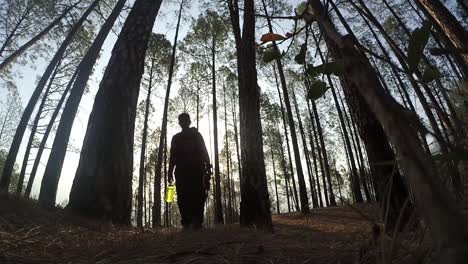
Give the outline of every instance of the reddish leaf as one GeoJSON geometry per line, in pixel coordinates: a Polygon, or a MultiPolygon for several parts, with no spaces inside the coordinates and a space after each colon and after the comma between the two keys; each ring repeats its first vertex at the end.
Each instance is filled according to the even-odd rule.
{"type": "Polygon", "coordinates": [[[260,40],[263,42],[275,41],[280,40],[284,40],[285,38],[284,36],[277,34],[272,33],[268,33],[263,35],[262,36],[260,40]]]}

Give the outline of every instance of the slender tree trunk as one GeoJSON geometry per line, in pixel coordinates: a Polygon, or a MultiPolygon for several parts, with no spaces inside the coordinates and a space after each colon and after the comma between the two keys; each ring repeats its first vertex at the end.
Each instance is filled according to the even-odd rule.
{"type": "Polygon", "coordinates": [[[196,125],[197,131],[199,128],[199,122],[200,116],[199,118],[200,106],[200,87],[199,82],[197,79],[197,84],[196,101],[196,125]]]}
{"type": "Polygon", "coordinates": [[[235,108],[236,103],[234,99],[234,95],[233,94],[232,107],[233,124],[234,132],[234,136],[236,148],[236,152],[238,169],[239,181],[241,181],[241,174],[242,176],[241,167],[241,162],[239,146],[238,128],[237,125],[237,115],[236,106],[235,108]]]}
{"type": "Polygon", "coordinates": [[[31,8],[32,8],[31,3],[31,2],[27,1],[26,6],[23,11],[20,18],[16,21],[14,26],[12,30],[7,35],[1,47],[0,48],[0,57],[2,57],[2,55],[5,50],[8,46],[14,37],[24,20],[30,16],[31,8]]]}
{"type": "MultiPolygon", "coordinates": [[[[311,123],[315,142],[315,145],[317,149],[318,157],[318,162],[320,166],[321,173],[323,186],[323,191],[325,199],[325,205],[329,207],[329,202],[327,186],[325,178],[325,172],[323,160],[322,156],[321,145],[319,142],[318,135],[316,128],[315,122],[316,118],[315,115],[312,115],[312,111],[308,100],[307,99],[309,115],[311,119],[311,123]]],[[[319,194],[320,198],[321,198],[319,179],[317,178],[319,194]]],[[[318,173],[317,176],[318,178],[318,173]]],[[[322,205],[323,207],[323,202],[322,205]]]]}
{"type": "Polygon", "coordinates": [[[89,120],[77,171],[71,191],[68,207],[74,212],[92,217],[109,219],[116,223],[129,224],[131,220],[133,159],[134,124],[140,83],[144,68],[145,55],[153,25],[161,4],[161,0],[153,1],[136,0],[128,16],[115,45],[108,65],[102,79],[89,120]]]}
{"type": "MultiPolygon", "coordinates": [[[[449,151],[447,146],[448,140],[444,142],[442,132],[439,127],[435,118],[431,111],[430,107],[425,100],[424,96],[418,85],[411,74],[408,75],[414,87],[420,101],[425,110],[435,134],[438,140],[442,153],[448,153],[449,151]]],[[[401,50],[389,35],[388,35],[383,27],[373,15],[362,0],[358,0],[361,4],[362,8],[366,11],[367,16],[380,31],[394,51],[397,58],[404,69],[409,72],[406,62],[407,59],[401,50]]],[[[461,199],[462,188],[460,176],[455,167],[450,165],[448,168],[449,169],[453,185],[456,192],[457,200],[461,199]]],[[[427,95],[432,103],[432,107],[434,107],[438,114],[443,114],[443,111],[434,96],[431,90],[427,85],[423,83],[422,86],[427,95]]],[[[444,121],[448,124],[451,124],[447,116],[443,116],[444,121]]],[[[353,6],[357,9],[362,16],[364,16],[358,6],[354,4],[353,6]]],[[[421,79],[422,74],[418,71],[416,71],[416,75],[421,79]]],[[[459,134],[452,129],[454,135],[459,134]]]]}
{"type": "MultiPolygon", "coordinates": [[[[301,162],[300,153],[293,115],[289,97],[287,89],[287,86],[282,63],[281,58],[277,57],[275,61],[277,65],[280,78],[281,85],[283,92],[286,109],[293,147],[295,161],[299,187],[299,192],[301,207],[301,213],[306,214],[310,212],[309,208],[308,197],[306,188],[304,175],[301,162]]],[[[269,32],[273,34],[273,29],[267,10],[264,0],[262,0],[264,12],[267,18],[267,22],[269,27],[269,32]]],[[[273,41],[273,48],[276,52],[280,52],[278,47],[275,41],[273,41]]]]}
{"type": "Polygon", "coordinates": [[[223,89],[224,109],[224,115],[225,121],[224,119],[225,131],[225,137],[226,159],[226,164],[228,193],[228,209],[227,214],[229,217],[229,222],[233,224],[233,215],[232,196],[232,192],[231,183],[232,173],[230,165],[230,156],[231,154],[229,144],[228,131],[228,127],[227,123],[228,119],[227,112],[226,88],[226,87],[227,86],[223,85],[223,89]]]}
{"type": "Polygon", "coordinates": [[[308,171],[309,181],[311,192],[313,207],[318,207],[318,202],[314,187],[315,185],[314,181],[315,182],[314,178],[310,164],[310,161],[308,153],[307,144],[304,131],[303,125],[301,119],[296,96],[294,89],[293,88],[292,93],[293,101],[296,113],[296,116],[298,121],[298,125],[304,151],[304,155],[306,159],[307,171],[308,171]]]}
{"type": "Polygon", "coordinates": [[[45,131],[42,139],[37,151],[36,158],[34,159],[34,163],[30,174],[24,196],[29,197],[31,192],[40,162],[42,154],[45,149],[47,141],[55,123],[55,121],[69,92],[76,77],[76,71],[75,74],[72,78],[68,84],[61,97],[53,113],[45,131]]]}
{"type": "Polygon", "coordinates": [[[56,75],[59,70],[60,66],[60,62],[58,62],[56,67],[54,71],[49,80],[49,82],[44,93],[42,97],[41,103],[40,103],[33,122],[31,126],[31,130],[25,152],[22,165],[19,176],[16,193],[20,196],[23,188],[25,176],[31,150],[33,147],[33,142],[36,135],[37,128],[42,117],[44,109],[46,103],[53,83],[56,75]]]}
{"type": "MultiPolygon", "coordinates": [[[[408,196],[408,192],[400,174],[392,165],[385,165],[380,163],[391,160],[395,160],[395,155],[388,141],[383,127],[377,117],[372,111],[371,104],[367,103],[363,95],[359,92],[361,88],[355,85],[356,83],[351,76],[345,76],[341,80],[344,92],[352,118],[357,123],[360,135],[363,140],[368,156],[369,162],[373,176],[373,181],[376,186],[375,190],[376,200],[382,204],[382,213],[388,212],[387,230],[392,230],[398,218],[401,209],[405,201],[408,196]],[[391,200],[388,209],[384,199],[390,194],[391,200]],[[392,182],[392,189],[388,191],[387,184],[392,182]]],[[[343,54],[343,48],[336,44],[335,40],[327,34],[325,34],[325,40],[332,55],[336,61],[342,61],[345,56],[343,54]]],[[[326,16],[321,25],[322,32],[325,32],[326,27],[329,31],[337,32],[331,20],[326,16]]],[[[403,224],[407,221],[411,213],[411,206],[409,206],[403,215],[403,224]]],[[[359,54],[361,60],[367,64],[370,64],[364,54],[359,54]]],[[[355,37],[350,37],[355,41],[357,41],[355,37]]],[[[347,21],[341,20],[343,24],[347,21]]],[[[346,24],[349,29],[349,25],[346,24]]]]}
{"type": "Polygon", "coordinates": [[[53,28],[59,24],[61,20],[67,16],[82,0],[78,0],[76,3],[69,7],[65,9],[63,13],[58,17],[54,20],[45,28],[39,33],[31,39],[24,44],[14,52],[4,59],[0,64],[0,71],[1,71],[29,48],[38,41],[44,36],[53,28]]]}
{"type": "MultiPolygon", "coordinates": [[[[163,145],[164,153],[163,158],[164,162],[164,166],[163,168],[164,172],[163,176],[164,180],[164,197],[166,196],[168,181],[168,173],[167,169],[168,159],[168,149],[167,136],[167,132],[164,136],[164,147],[163,145]]],[[[165,201],[164,202],[166,210],[165,212],[166,222],[166,227],[170,227],[171,225],[171,207],[169,203],[165,201]]],[[[158,205],[156,205],[156,210],[153,212],[158,214],[159,218],[161,217],[161,196],[160,187],[158,188],[159,192],[156,197],[158,198],[158,205]]],[[[161,179],[157,184],[161,185],[161,179]]]]}
{"type": "MultiPolygon", "coordinates": [[[[13,169],[23,136],[32,113],[39,98],[52,72],[62,58],[68,46],[72,41],[76,33],[81,27],[87,17],[99,2],[99,0],[95,0],[89,7],[80,19],[74,25],[50,62],[38,83],[24,111],[16,130],[15,135],[11,144],[9,152],[4,164],[2,176],[0,183],[0,190],[8,190],[13,169]]],[[[0,64],[0,70],[2,68],[0,64]]]]}
{"type": "Polygon", "coordinates": [[[337,48],[339,57],[338,61],[344,66],[344,74],[355,87],[357,92],[361,94],[370,108],[375,114],[395,148],[401,168],[405,173],[413,190],[416,203],[427,224],[435,242],[439,255],[440,263],[464,263],[468,257],[466,252],[468,238],[464,220],[453,199],[436,174],[436,170],[432,159],[424,150],[421,145],[416,131],[422,126],[416,116],[410,114],[390,96],[385,95],[373,69],[363,54],[355,48],[358,44],[354,39],[341,36],[332,25],[327,14],[319,0],[312,0],[308,2],[314,11],[314,18],[319,24],[325,37],[337,48]]]}
{"type": "MultiPolygon", "coordinates": [[[[279,84],[277,78],[276,70],[274,66],[273,67],[273,68],[276,84],[278,94],[279,98],[282,117],[282,121],[285,135],[287,149],[289,162],[289,167],[290,173],[289,177],[292,179],[293,187],[293,199],[295,199],[295,201],[298,201],[298,197],[297,190],[295,182],[294,172],[290,149],[288,131],[286,123],[286,116],[281,93],[279,84]]],[[[298,211],[300,210],[299,205],[297,202],[295,208],[297,212],[298,211]]],[[[289,175],[285,175],[286,178],[289,175]]]]}
{"type": "MultiPolygon", "coordinates": [[[[142,139],[140,155],[139,181],[137,199],[137,226],[142,228],[143,224],[142,218],[143,210],[143,197],[145,182],[146,175],[145,166],[146,144],[148,131],[148,124],[151,96],[152,88],[153,70],[155,61],[153,57],[151,64],[149,83],[148,88],[145,109],[143,130],[142,133],[142,139]]],[[[146,214],[146,205],[145,207],[145,216],[146,214]]]]}
{"type": "MultiPolygon", "coordinates": [[[[273,149],[270,150],[271,154],[272,164],[273,169],[274,183],[275,190],[276,202],[276,208],[277,214],[280,214],[280,208],[278,192],[277,179],[277,177],[275,165],[275,160],[274,153],[273,149]]],[[[271,144],[271,147],[273,147],[273,144],[271,144]]]]}
{"type": "Polygon", "coordinates": [[[220,177],[219,156],[218,137],[217,114],[217,107],[216,84],[216,46],[215,37],[213,34],[212,39],[212,48],[211,46],[212,58],[211,70],[212,76],[212,91],[213,113],[213,123],[214,145],[214,163],[215,192],[216,194],[214,202],[215,202],[215,215],[214,224],[223,224],[223,212],[221,200],[221,181],[220,177]]]}
{"type": "Polygon", "coordinates": [[[308,131],[309,139],[311,146],[311,153],[313,161],[315,176],[315,180],[317,187],[317,193],[319,205],[319,207],[323,207],[323,197],[322,199],[320,184],[318,174],[318,170],[317,159],[315,151],[315,146],[312,127],[313,126],[315,132],[315,125],[312,123],[314,119],[311,110],[309,100],[306,99],[308,114],[308,122],[309,120],[308,131]]]}
{"type": "Polygon", "coordinates": [[[58,125],[42,181],[41,187],[42,197],[44,204],[54,205],[57,188],[66,153],[69,140],[74,121],[80,102],[88,81],[92,73],[94,65],[98,59],[101,48],[114,23],[118,17],[126,1],[124,0],[119,0],[97,35],[93,43],[90,47],[75,71],[76,76],[76,80],[67,85],[73,85],[70,91],[70,95],[65,104],[60,121],[58,125]]]}
{"type": "MultiPolygon", "coordinates": [[[[460,24],[454,15],[450,13],[450,12],[444,4],[438,0],[413,0],[433,24],[445,43],[447,48],[461,49],[466,51],[468,48],[468,34],[464,27],[460,24]]],[[[466,80],[468,80],[468,54],[459,52],[454,54],[454,57],[464,74],[466,80]]]]}
{"type": "Polygon", "coordinates": [[[178,37],[180,26],[184,1],[181,1],[179,9],[178,18],[174,40],[172,48],[171,60],[168,75],[168,79],[165,98],[162,121],[161,128],[161,132],[159,142],[157,158],[155,166],[154,202],[155,206],[153,210],[153,222],[152,224],[153,228],[159,227],[161,224],[161,192],[160,188],[161,184],[162,167],[163,159],[163,152],[165,148],[164,143],[165,138],[167,133],[167,120],[169,100],[170,93],[171,89],[175,63],[178,37]]]}
{"type": "MultiPolygon", "coordinates": [[[[353,189],[354,197],[357,197],[356,202],[363,202],[358,200],[363,198],[362,196],[359,184],[359,175],[357,170],[353,152],[351,146],[350,141],[347,130],[344,120],[342,112],[337,99],[335,88],[330,75],[327,75],[327,79],[328,83],[331,88],[332,93],[335,104],[337,110],[340,123],[343,130],[343,138],[345,143],[345,147],[349,156],[349,161],[351,173],[352,181],[351,181],[353,189]]],[[[312,34],[315,44],[318,48],[318,53],[321,59],[322,63],[326,62],[325,58],[321,50],[315,34],[312,34]]],[[[367,191],[365,195],[367,196],[367,191]]],[[[365,197],[369,199],[369,197],[365,197]]]]}
{"type": "Polygon", "coordinates": [[[281,165],[281,166],[283,173],[285,182],[286,196],[288,208],[288,212],[291,212],[290,193],[289,194],[288,183],[288,175],[286,162],[285,155],[282,142],[283,142],[280,131],[279,126],[280,121],[277,118],[277,126],[276,126],[278,137],[278,142],[280,145],[281,165]]]}
{"type": "MultiPolygon", "coordinates": [[[[323,133],[315,102],[316,101],[312,101],[312,107],[314,111],[315,119],[317,123],[317,131],[323,156],[323,161],[326,173],[327,184],[328,186],[329,206],[336,206],[335,196],[334,196],[332,183],[331,182],[331,176],[329,162],[325,144],[323,136],[323,133]]],[[[324,184],[324,189],[325,187],[325,182],[324,184]]]]}

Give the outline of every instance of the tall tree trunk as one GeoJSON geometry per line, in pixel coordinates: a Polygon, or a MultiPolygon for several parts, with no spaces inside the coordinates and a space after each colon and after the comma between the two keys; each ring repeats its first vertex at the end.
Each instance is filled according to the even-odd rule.
{"type": "MultiPolygon", "coordinates": [[[[323,187],[323,191],[325,199],[325,206],[329,206],[329,199],[326,181],[325,178],[325,173],[324,164],[322,156],[321,145],[319,142],[318,135],[316,128],[315,122],[316,118],[312,113],[313,112],[311,109],[310,104],[308,99],[307,101],[309,114],[311,122],[313,134],[314,135],[315,145],[317,149],[318,157],[318,162],[320,167],[322,179],[323,187]]],[[[321,197],[320,186],[319,179],[317,178],[318,187],[319,193],[320,199],[321,197]]],[[[323,206],[322,200],[321,198],[320,200],[323,206]]],[[[318,173],[317,176],[318,177],[318,173]]]]}
{"type": "Polygon", "coordinates": [[[197,79],[197,83],[196,102],[196,125],[197,131],[199,128],[199,122],[200,116],[199,118],[200,110],[200,87],[199,82],[197,79]]]}
{"type": "Polygon", "coordinates": [[[324,35],[328,40],[331,46],[335,46],[337,53],[338,62],[344,66],[344,75],[362,96],[370,109],[375,114],[395,148],[401,168],[405,173],[413,190],[416,203],[428,226],[439,253],[440,263],[464,263],[468,257],[466,249],[468,245],[468,239],[466,225],[463,218],[454,201],[436,174],[436,170],[432,159],[424,150],[419,141],[417,131],[422,126],[416,116],[409,113],[390,96],[385,94],[372,67],[364,55],[355,47],[359,44],[353,38],[341,36],[336,30],[319,0],[309,0],[308,2],[314,11],[314,18],[319,24],[324,35]]]}
{"type": "MultiPolygon", "coordinates": [[[[317,131],[318,137],[320,141],[320,146],[322,151],[324,167],[325,167],[326,177],[328,187],[329,205],[330,206],[336,206],[335,196],[333,192],[333,187],[331,181],[330,164],[329,166],[328,156],[323,136],[323,133],[315,102],[316,101],[312,101],[312,106],[317,126],[317,131]]],[[[324,188],[326,188],[325,183],[324,184],[324,188]]],[[[362,196],[361,199],[362,201],[362,196]]]]}
{"type": "Polygon", "coordinates": [[[234,98],[235,96],[233,93],[232,106],[233,125],[234,131],[234,137],[236,148],[236,152],[238,169],[239,181],[241,181],[241,174],[242,176],[241,167],[241,162],[239,146],[239,140],[237,122],[237,115],[236,106],[235,108],[236,102],[234,98]]]}
{"type": "Polygon", "coordinates": [[[313,207],[317,208],[318,206],[318,202],[314,187],[315,186],[315,182],[311,167],[307,145],[303,125],[302,123],[299,109],[296,96],[294,89],[292,89],[292,96],[298,122],[299,131],[301,136],[302,143],[304,151],[304,155],[306,159],[307,171],[308,171],[309,181],[311,192],[313,207]]]}
{"type": "MultiPolygon", "coordinates": [[[[388,212],[387,230],[392,230],[398,218],[401,209],[408,195],[408,191],[400,175],[393,165],[385,165],[380,163],[391,160],[395,160],[395,155],[388,141],[383,127],[377,118],[377,114],[371,111],[371,106],[360,92],[361,87],[358,87],[351,76],[346,75],[341,80],[345,97],[348,103],[352,118],[357,124],[360,135],[364,143],[371,168],[373,176],[373,181],[376,186],[375,190],[376,200],[382,204],[382,213],[388,212]],[[388,209],[384,199],[390,194],[391,199],[388,209]],[[392,189],[388,190],[387,185],[392,182],[392,189]]],[[[337,61],[342,61],[344,57],[342,49],[329,34],[325,34],[325,40],[332,56],[337,61]]],[[[337,32],[331,20],[326,16],[320,26],[323,33],[328,26],[330,31],[337,32]]],[[[403,224],[408,220],[411,212],[411,206],[409,206],[403,215],[403,224]]],[[[370,64],[364,54],[360,54],[360,59],[367,64],[370,64]]],[[[342,23],[346,22],[342,19],[342,23]]]]}
{"type": "Polygon", "coordinates": [[[44,36],[53,28],[59,24],[61,20],[67,16],[82,0],[78,0],[76,3],[69,7],[65,9],[63,13],[58,17],[54,20],[45,28],[35,36],[20,47],[14,52],[4,59],[0,64],[0,71],[2,70],[15,60],[18,57],[34,44],[38,41],[44,36]]]}
{"type": "Polygon", "coordinates": [[[285,182],[286,195],[288,210],[288,212],[291,212],[291,208],[290,195],[288,187],[288,174],[286,162],[285,155],[282,142],[283,142],[280,131],[279,126],[279,124],[280,122],[279,119],[276,120],[277,124],[276,128],[277,130],[278,138],[278,142],[280,145],[281,165],[281,169],[282,169],[285,182]]]}
{"type": "Polygon", "coordinates": [[[37,151],[36,158],[34,159],[34,163],[30,174],[24,196],[29,197],[31,192],[40,162],[43,152],[46,146],[47,140],[55,124],[56,119],[59,114],[63,104],[76,78],[76,71],[75,74],[72,78],[68,84],[61,97],[53,113],[47,126],[40,144],[37,151]]]}
{"type": "Polygon", "coordinates": [[[466,51],[464,52],[458,52],[453,55],[459,66],[462,70],[467,81],[468,79],[468,54],[465,53],[468,48],[468,34],[464,27],[460,24],[454,15],[450,13],[450,12],[444,4],[438,0],[414,0],[415,2],[435,27],[437,31],[442,37],[446,45],[446,48],[459,49],[466,51]]]}
{"type": "Polygon", "coordinates": [[[323,207],[323,197],[322,199],[320,184],[318,174],[318,170],[317,159],[315,151],[315,145],[314,140],[313,133],[315,133],[315,125],[313,124],[314,120],[310,106],[309,100],[307,99],[306,99],[308,114],[308,131],[309,141],[311,145],[311,153],[313,161],[315,176],[315,180],[317,188],[317,193],[319,205],[319,207],[323,207]]]}
{"type": "Polygon", "coordinates": [[[52,72],[64,55],[67,48],[72,41],[76,33],[81,27],[87,17],[96,6],[100,0],[95,0],[89,7],[79,20],[75,23],[65,39],[50,62],[31,96],[18,125],[7,157],[5,161],[1,180],[0,181],[0,190],[8,190],[13,169],[23,136],[32,113],[39,98],[52,72]]]}
{"type": "MultiPolygon", "coordinates": [[[[343,137],[349,158],[352,181],[351,181],[353,189],[354,197],[356,197],[359,203],[358,199],[362,199],[362,195],[360,190],[359,181],[359,177],[355,162],[354,155],[352,150],[348,133],[344,120],[342,112],[337,99],[335,88],[330,75],[327,75],[327,79],[328,83],[331,88],[332,94],[338,114],[339,119],[341,126],[343,130],[343,137]]],[[[322,63],[327,62],[321,50],[317,39],[312,31],[312,36],[314,40],[315,44],[318,48],[318,53],[321,59],[322,63]]]]}
{"type": "Polygon", "coordinates": [[[228,131],[228,127],[227,123],[228,121],[227,110],[226,89],[226,85],[223,85],[223,89],[224,109],[224,115],[225,121],[224,119],[225,131],[225,137],[226,159],[226,169],[227,183],[228,189],[227,187],[228,195],[228,210],[226,214],[229,218],[229,223],[233,223],[233,215],[232,196],[232,192],[231,183],[232,173],[230,165],[230,156],[231,154],[229,144],[228,131]]]}
{"type": "MultiPolygon", "coordinates": [[[[277,65],[280,78],[281,85],[283,92],[286,109],[293,147],[295,161],[299,187],[299,192],[301,207],[301,212],[305,214],[309,213],[310,209],[309,208],[308,197],[306,188],[304,175],[301,162],[300,153],[293,115],[287,88],[286,80],[284,74],[282,62],[280,56],[275,60],[277,65]]],[[[264,12],[267,19],[267,23],[269,28],[269,32],[273,34],[273,29],[271,21],[269,17],[266,5],[264,0],[262,0],[264,12]]],[[[272,41],[273,48],[276,52],[280,53],[279,49],[275,41],[272,41]]]]}
{"type": "Polygon", "coordinates": [[[74,121],[80,102],[88,81],[92,73],[95,64],[99,56],[100,51],[114,23],[118,17],[126,1],[124,0],[119,0],[97,35],[93,43],[90,47],[75,71],[76,79],[73,83],[70,80],[68,85],[73,85],[70,91],[70,95],[65,104],[52,146],[42,181],[41,188],[43,203],[52,206],[55,204],[55,198],[58,184],[63,165],[71,132],[74,121]]]}
{"type": "Polygon", "coordinates": [[[132,200],[133,151],[134,125],[140,83],[144,68],[144,60],[152,28],[161,4],[161,0],[155,1],[136,0],[128,16],[115,45],[109,62],[100,85],[89,120],[78,167],[70,194],[70,200],[68,207],[74,212],[92,217],[109,219],[116,223],[130,224],[132,200]]]}
{"type": "Polygon", "coordinates": [[[168,75],[168,79],[164,104],[163,114],[161,126],[161,132],[159,140],[158,151],[155,167],[154,198],[154,203],[155,207],[153,210],[153,222],[152,224],[153,228],[159,227],[161,224],[161,192],[160,188],[161,184],[162,167],[163,159],[163,152],[165,149],[164,143],[167,132],[167,120],[169,100],[170,93],[171,89],[175,63],[178,37],[180,26],[184,1],[181,1],[179,9],[175,35],[174,36],[174,42],[172,48],[171,60],[168,75]]]}
{"type": "MultiPolygon", "coordinates": [[[[27,18],[31,15],[30,13],[32,9],[32,5],[30,1],[28,1],[25,6],[23,11],[21,12],[21,16],[16,20],[14,25],[10,32],[8,34],[8,29],[6,30],[7,35],[1,47],[0,48],[0,57],[1,59],[3,53],[15,36],[18,31],[18,30],[22,24],[25,20],[27,18]]],[[[3,4],[7,5],[7,2],[3,4]]]]}
{"type": "Polygon", "coordinates": [[[239,67],[244,69],[239,75],[243,74],[243,78],[240,79],[239,86],[240,126],[241,145],[242,171],[240,218],[240,224],[243,226],[250,226],[254,225],[258,228],[273,232],[273,228],[270,209],[270,203],[265,168],[263,148],[262,131],[260,116],[260,92],[257,83],[255,40],[255,15],[254,0],[244,0],[244,12],[241,48],[236,51],[240,53],[239,67]]]}
{"type": "MultiPolygon", "coordinates": [[[[284,131],[288,155],[290,175],[286,174],[285,177],[288,178],[290,177],[292,181],[293,187],[293,199],[295,199],[295,201],[298,201],[298,197],[296,185],[295,181],[294,172],[291,154],[290,148],[289,141],[288,131],[286,121],[286,116],[281,93],[276,71],[276,69],[273,65],[273,68],[275,79],[278,94],[279,98],[280,106],[282,117],[282,122],[284,131]]],[[[297,202],[295,207],[296,211],[300,211],[299,205],[297,202]]]]}
{"type": "Polygon", "coordinates": [[[214,224],[223,224],[223,212],[221,200],[221,182],[220,175],[219,156],[218,137],[217,114],[217,107],[216,84],[216,44],[215,37],[213,34],[212,39],[212,45],[211,50],[212,60],[211,64],[212,82],[212,91],[213,113],[213,123],[214,145],[214,169],[215,191],[215,215],[214,224]]]}
{"type": "MultiPolygon", "coordinates": [[[[447,145],[448,141],[443,141],[443,135],[432,112],[430,107],[425,100],[424,96],[418,85],[410,73],[408,76],[422,105],[424,108],[439,143],[442,153],[448,154],[449,150],[447,145]]],[[[362,0],[358,0],[363,8],[366,12],[367,16],[379,30],[393,49],[397,58],[405,71],[409,72],[409,69],[406,63],[406,57],[401,50],[389,35],[388,35],[383,27],[373,15],[362,0]]],[[[448,169],[450,173],[453,185],[456,192],[457,200],[461,199],[462,188],[460,176],[454,165],[449,165],[448,169]]],[[[443,112],[428,85],[424,84],[421,85],[432,103],[432,107],[434,107],[438,114],[442,114],[443,112]]],[[[364,16],[360,8],[353,4],[353,5],[363,17],[364,16]]],[[[451,124],[447,116],[444,116],[444,120],[446,124],[451,124]]],[[[421,79],[422,73],[418,71],[415,71],[416,75],[421,79]]],[[[452,130],[455,137],[459,132],[452,130]]]]}
{"type": "MultiPolygon", "coordinates": [[[[151,64],[149,83],[148,88],[145,108],[144,121],[142,135],[142,140],[140,154],[139,182],[138,186],[137,203],[137,226],[142,228],[143,224],[142,218],[143,212],[143,197],[145,182],[146,174],[145,165],[146,145],[148,130],[148,125],[149,113],[151,102],[150,104],[152,88],[153,72],[155,61],[153,57],[151,64]]],[[[146,211],[146,205],[145,207],[145,213],[146,211]]]]}
{"type": "MultiPolygon", "coordinates": [[[[272,166],[273,170],[274,182],[275,193],[276,199],[276,208],[277,214],[280,214],[280,206],[278,193],[277,178],[276,170],[275,165],[275,160],[273,148],[270,150],[271,154],[272,166]]],[[[273,144],[271,144],[271,147],[273,147],[273,144]]]]}
{"type": "Polygon", "coordinates": [[[24,180],[31,150],[33,147],[33,142],[36,135],[37,128],[42,117],[44,109],[46,103],[53,83],[55,79],[56,75],[59,70],[60,66],[60,62],[58,62],[56,67],[54,71],[49,80],[49,82],[44,93],[42,97],[41,103],[40,103],[33,122],[31,126],[31,130],[25,152],[22,165],[19,176],[16,192],[18,196],[22,194],[21,193],[23,188],[24,180]]]}

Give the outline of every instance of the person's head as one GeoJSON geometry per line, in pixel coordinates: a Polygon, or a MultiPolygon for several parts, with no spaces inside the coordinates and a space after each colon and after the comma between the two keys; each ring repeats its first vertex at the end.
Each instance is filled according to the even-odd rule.
{"type": "Polygon", "coordinates": [[[182,129],[186,129],[190,127],[191,122],[189,114],[185,113],[183,113],[178,116],[179,124],[180,125],[182,129]]]}

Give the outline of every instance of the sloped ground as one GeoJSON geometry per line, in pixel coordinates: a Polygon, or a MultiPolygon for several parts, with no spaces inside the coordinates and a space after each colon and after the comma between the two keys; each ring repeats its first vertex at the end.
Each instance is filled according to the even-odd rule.
{"type": "Polygon", "coordinates": [[[124,228],[91,222],[80,218],[68,216],[61,210],[54,212],[44,212],[29,202],[19,201],[9,198],[1,197],[0,206],[0,263],[98,263],[102,264],[113,263],[123,264],[164,263],[246,263],[357,263],[371,236],[372,225],[362,217],[362,213],[370,215],[377,211],[371,206],[361,206],[358,213],[354,209],[338,207],[313,210],[309,216],[305,217],[299,214],[285,214],[274,216],[275,234],[268,234],[252,229],[241,229],[237,225],[186,233],[176,229],[152,230],[144,230],[133,228],[124,228]]]}

